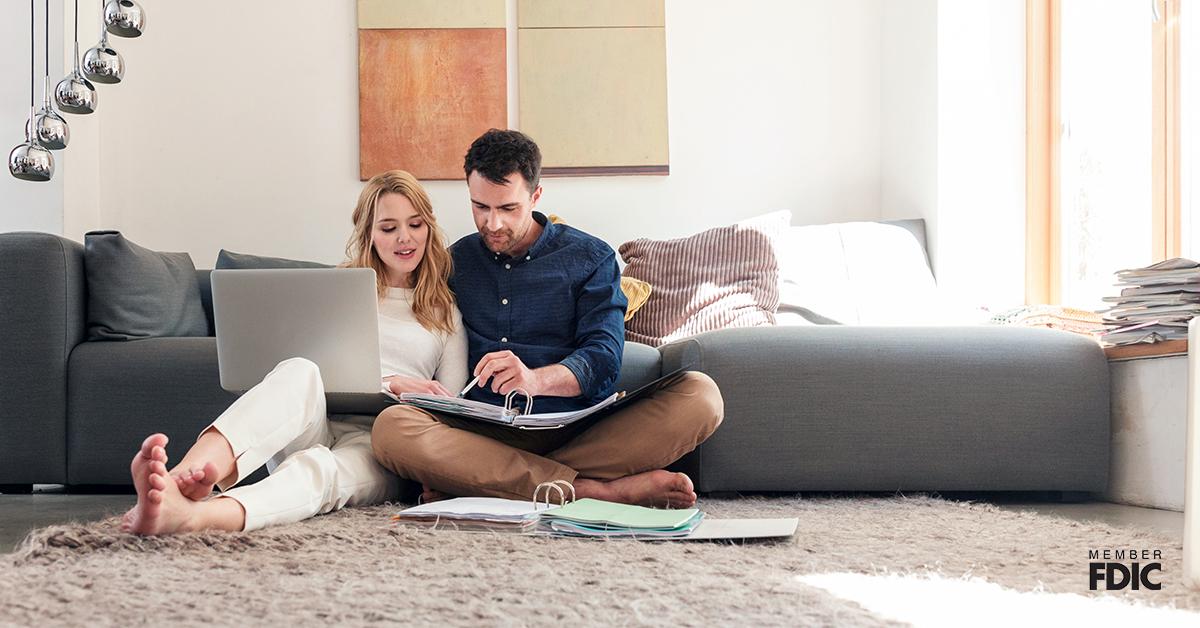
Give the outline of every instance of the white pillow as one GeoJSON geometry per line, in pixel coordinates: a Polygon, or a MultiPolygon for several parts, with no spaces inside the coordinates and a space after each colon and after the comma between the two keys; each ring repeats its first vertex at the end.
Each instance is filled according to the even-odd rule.
{"type": "Polygon", "coordinates": [[[796,317],[813,322],[824,319],[847,324],[858,323],[857,305],[851,295],[850,285],[846,272],[846,261],[838,225],[792,226],[782,237],[777,252],[780,262],[780,305],[778,313],[785,315],[784,319],[796,323],[796,317]]]}
{"type": "Polygon", "coordinates": [[[923,248],[915,236],[904,227],[872,222],[852,222],[793,227],[783,236],[780,248],[780,307],[776,318],[784,324],[826,323],[831,321],[846,324],[881,325],[966,324],[982,321],[980,314],[958,305],[938,290],[923,248]]]}
{"type": "Polygon", "coordinates": [[[858,313],[858,323],[865,325],[901,325],[922,324],[930,320],[939,299],[936,284],[922,245],[911,232],[901,226],[867,222],[853,222],[838,225],[845,258],[846,273],[858,313]]]}

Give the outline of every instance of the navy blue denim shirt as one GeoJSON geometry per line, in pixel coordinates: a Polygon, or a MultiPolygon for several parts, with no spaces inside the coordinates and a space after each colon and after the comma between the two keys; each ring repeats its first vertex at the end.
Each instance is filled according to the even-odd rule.
{"type": "MultiPolygon", "coordinates": [[[[454,268],[450,283],[463,318],[469,345],[468,369],[473,370],[485,353],[510,350],[532,369],[559,363],[568,368],[577,377],[582,393],[579,397],[535,397],[533,411],[538,413],[577,410],[598,402],[613,393],[621,365],[624,341],[624,314],[628,303],[620,288],[620,272],[613,249],[600,239],[568,226],[552,224],[541,212],[532,213],[544,231],[525,255],[514,258],[490,252],[479,233],[469,234],[451,246],[454,268]]],[[[476,385],[466,397],[502,406],[504,397],[476,385]]]]}

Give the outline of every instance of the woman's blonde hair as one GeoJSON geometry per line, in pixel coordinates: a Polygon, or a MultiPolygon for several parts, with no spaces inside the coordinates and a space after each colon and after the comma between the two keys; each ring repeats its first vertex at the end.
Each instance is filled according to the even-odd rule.
{"type": "Polygon", "coordinates": [[[415,177],[403,170],[391,170],[372,177],[361,192],[352,217],[354,228],[346,247],[347,261],[342,266],[372,268],[376,273],[379,298],[383,298],[387,291],[386,266],[374,248],[372,237],[379,199],[385,194],[399,194],[408,199],[430,230],[423,256],[414,272],[412,308],[417,321],[427,330],[452,333],[454,329],[453,312],[454,297],[447,284],[452,268],[452,259],[445,245],[445,237],[437,223],[429,198],[415,177]]]}

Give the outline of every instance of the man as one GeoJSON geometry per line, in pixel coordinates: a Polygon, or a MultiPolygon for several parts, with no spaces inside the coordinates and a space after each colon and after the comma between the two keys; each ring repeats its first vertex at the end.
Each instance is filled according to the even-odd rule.
{"type": "MultiPolygon", "coordinates": [[[[469,363],[480,380],[467,397],[502,406],[506,394],[517,389],[533,397],[534,412],[576,411],[600,401],[613,393],[623,355],[625,298],[620,289],[620,273],[614,252],[605,242],[573,228],[553,224],[535,209],[542,192],[540,151],[532,139],[519,132],[491,130],[471,144],[464,166],[477,231],[451,246],[455,269],[451,283],[469,340],[469,363]]],[[[677,383],[608,416],[552,430],[530,431],[438,414],[403,405],[390,407],[377,418],[372,435],[373,450],[383,466],[424,485],[427,500],[446,494],[530,499],[538,484],[561,479],[573,484],[577,496],[661,507],[691,507],[697,498],[690,477],[662,469],[702,443],[723,420],[723,404],[719,390],[709,376],[693,371],[677,383]]]]}

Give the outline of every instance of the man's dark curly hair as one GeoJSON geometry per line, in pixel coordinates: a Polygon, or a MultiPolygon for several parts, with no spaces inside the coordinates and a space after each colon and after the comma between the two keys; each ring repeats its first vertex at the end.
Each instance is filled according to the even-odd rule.
{"type": "Polygon", "coordinates": [[[515,172],[519,173],[526,182],[531,193],[536,189],[540,181],[541,161],[541,154],[537,144],[528,136],[516,130],[500,130],[492,128],[473,142],[465,157],[464,170],[467,177],[473,172],[477,172],[486,179],[497,184],[504,184],[508,176],[515,172]]]}

